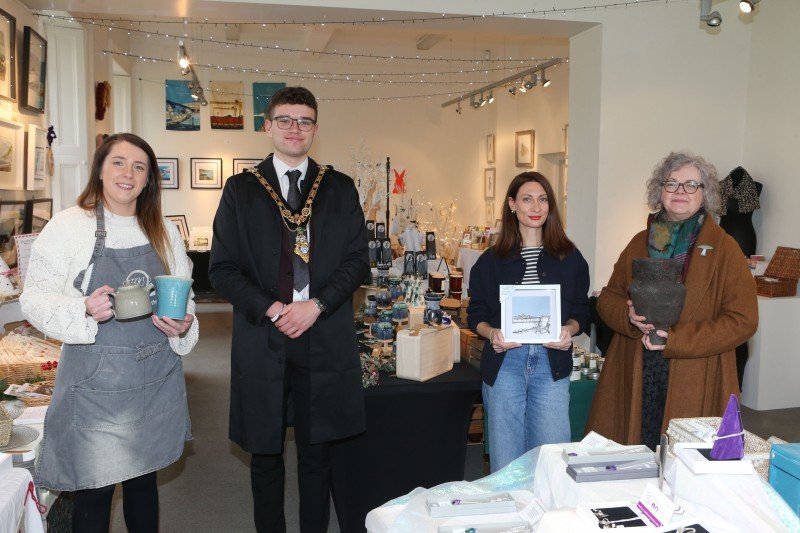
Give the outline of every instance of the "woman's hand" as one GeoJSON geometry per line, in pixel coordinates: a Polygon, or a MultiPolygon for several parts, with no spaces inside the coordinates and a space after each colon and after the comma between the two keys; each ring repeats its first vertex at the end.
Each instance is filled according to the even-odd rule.
{"type": "Polygon", "coordinates": [[[154,312],[151,319],[156,328],[163,332],[167,337],[179,336],[188,330],[191,326],[194,320],[193,315],[187,314],[183,320],[176,320],[166,316],[159,318],[154,312]]]}
{"type": "Polygon", "coordinates": [[[560,350],[566,350],[572,348],[572,337],[569,326],[566,325],[561,327],[560,336],[558,342],[554,342],[546,343],[543,346],[546,348],[550,348],[560,350]]]}
{"type": "Polygon", "coordinates": [[[646,334],[655,328],[653,325],[644,323],[647,317],[637,315],[631,300],[628,300],[627,302],[629,314],[629,322],[633,325],[643,333],[646,334]]]}
{"type": "Polygon", "coordinates": [[[98,288],[89,295],[84,301],[87,315],[92,317],[98,323],[108,320],[114,316],[111,299],[107,294],[115,292],[113,288],[107,285],[98,288]]]}
{"type": "MultiPolygon", "coordinates": [[[[642,342],[646,349],[653,351],[665,351],[665,344],[655,345],[650,342],[649,334],[645,333],[642,338],[642,342]]],[[[663,330],[656,330],[656,335],[665,339],[669,338],[668,337],[668,332],[663,330]]]]}
{"type": "Polygon", "coordinates": [[[502,331],[498,328],[491,328],[488,339],[495,352],[500,353],[504,352],[510,349],[522,346],[520,343],[514,342],[505,342],[502,331]]]}

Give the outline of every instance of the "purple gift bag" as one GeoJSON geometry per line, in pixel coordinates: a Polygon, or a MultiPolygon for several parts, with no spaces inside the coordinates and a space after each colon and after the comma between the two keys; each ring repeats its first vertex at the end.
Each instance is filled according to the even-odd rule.
{"type": "Polygon", "coordinates": [[[712,449],[710,454],[712,459],[719,460],[731,460],[742,459],[744,456],[744,432],[739,405],[735,395],[731,394],[729,401],[722,419],[720,427],[715,437],[712,449]]]}

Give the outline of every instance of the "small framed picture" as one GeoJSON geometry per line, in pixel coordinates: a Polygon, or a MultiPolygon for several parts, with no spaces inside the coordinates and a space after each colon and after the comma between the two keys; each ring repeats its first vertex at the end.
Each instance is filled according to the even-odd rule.
{"type": "Polygon", "coordinates": [[[191,158],[191,188],[196,189],[222,189],[222,158],[191,158]]]}
{"type": "Polygon", "coordinates": [[[163,189],[179,189],[179,165],[178,158],[157,158],[158,165],[162,180],[161,185],[163,189]]]}
{"type": "Polygon", "coordinates": [[[16,100],[16,33],[16,18],[0,8],[0,99],[11,101],[16,100]]]}
{"type": "Polygon", "coordinates": [[[39,113],[44,113],[45,104],[47,45],[47,41],[29,26],[24,26],[23,46],[20,107],[39,113]]]}
{"type": "Polygon", "coordinates": [[[495,219],[494,214],[494,205],[493,201],[487,201],[485,206],[486,222],[487,227],[491,227],[491,225],[495,219]]]}
{"type": "Polygon", "coordinates": [[[495,157],[494,134],[488,134],[486,140],[486,144],[487,156],[486,158],[487,164],[491,164],[495,162],[495,157]]]}
{"type": "Polygon", "coordinates": [[[515,142],[515,163],[517,167],[533,167],[533,155],[535,134],[534,130],[516,131],[515,142]]]}
{"type": "Polygon", "coordinates": [[[52,208],[53,202],[52,198],[41,198],[39,199],[30,199],[26,201],[25,214],[25,218],[23,233],[39,233],[49,221],[52,216],[52,208]]]}
{"type": "Polygon", "coordinates": [[[13,200],[11,201],[0,201],[0,256],[5,260],[9,267],[13,268],[17,263],[15,241],[15,236],[24,234],[24,226],[26,218],[26,208],[27,204],[25,200],[13,200]]]}
{"type": "Polygon", "coordinates": [[[27,141],[26,190],[41,190],[45,189],[46,183],[46,169],[47,131],[44,129],[33,124],[28,125],[27,141]]]}
{"type": "Polygon", "coordinates": [[[493,199],[495,192],[495,168],[486,168],[484,172],[485,186],[485,199],[493,199]]]}
{"type": "Polygon", "coordinates": [[[541,344],[558,341],[560,337],[561,325],[560,285],[500,285],[501,314],[501,328],[506,342],[518,342],[524,344],[541,344]]]}
{"type": "Polygon", "coordinates": [[[20,123],[0,119],[0,189],[7,190],[20,190],[24,188],[25,153],[24,149],[25,135],[24,125],[20,123]]]}
{"type": "Polygon", "coordinates": [[[187,221],[185,215],[171,215],[164,217],[172,222],[178,227],[182,240],[187,244],[189,240],[189,231],[187,221]]]}
{"type": "Polygon", "coordinates": [[[245,171],[245,169],[254,167],[261,163],[263,159],[249,158],[245,158],[241,159],[235,158],[233,161],[233,175],[239,174],[245,171]]]}

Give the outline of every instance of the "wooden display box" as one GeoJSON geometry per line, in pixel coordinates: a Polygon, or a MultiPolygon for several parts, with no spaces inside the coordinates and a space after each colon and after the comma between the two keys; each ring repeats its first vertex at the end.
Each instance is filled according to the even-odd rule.
{"type": "Polygon", "coordinates": [[[418,330],[402,330],[397,333],[396,347],[397,351],[396,372],[397,377],[417,381],[425,381],[453,369],[453,350],[454,338],[453,329],[449,327],[441,328],[425,328],[418,330]]]}
{"type": "Polygon", "coordinates": [[[796,295],[798,280],[800,276],[800,249],[785,247],[778,247],[775,254],[769,263],[763,275],[755,276],[757,291],[758,295],[769,297],[792,296],[796,295]]]}

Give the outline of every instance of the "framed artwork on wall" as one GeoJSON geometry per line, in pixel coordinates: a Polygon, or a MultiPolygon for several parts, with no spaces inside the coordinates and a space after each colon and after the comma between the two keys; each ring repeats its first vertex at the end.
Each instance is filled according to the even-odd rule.
{"type": "Polygon", "coordinates": [[[488,134],[486,141],[487,159],[486,157],[487,164],[491,164],[495,162],[495,157],[494,134],[488,134]]]}
{"type": "Polygon", "coordinates": [[[191,158],[191,188],[198,189],[222,189],[222,158],[191,158]]]}
{"type": "Polygon", "coordinates": [[[490,227],[495,219],[494,214],[494,205],[493,201],[488,201],[485,206],[486,220],[486,227],[490,227]]]}
{"type": "Polygon", "coordinates": [[[0,9],[0,99],[12,101],[16,100],[16,33],[16,19],[4,10],[0,9]]]}
{"type": "Polygon", "coordinates": [[[24,128],[22,124],[17,123],[0,119],[0,189],[11,190],[19,190],[23,188],[24,184],[24,128]]]}
{"type": "Polygon", "coordinates": [[[11,201],[0,201],[0,254],[11,269],[17,264],[15,240],[14,237],[24,233],[26,201],[22,200],[15,200],[11,201]]]}
{"type": "Polygon", "coordinates": [[[517,167],[533,167],[533,155],[535,134],[534,130],[516,131],[515,142],[515,162],[517,167]]]}
{"type": "Polygon", "coordinates": [[[235,158],[233,161],[233,175],[238,174],[244,172],[245,169],[257,166],[264,159],[250,158],[242,158],[244,159],[235,158]]]}
{"type": "Polygon", "coordinates": [[[179,167],[178,158],[157,158],[158,165],[162,180],[161,185],[163,189],[179,189],[179,167]]]}
{"type": "Polygon", "coordinates": [[[47,130],[29,123],[27,137],[27,153],[26,190],[44,190],[46,185],[46,170],[47,130]]]}
{"type": "Polygon", "coordinates": [[[484,170],[485,192],[485,199],[493,199],[495,190],[495,168],[488,168],[484,170]]]}
{"type": "Polygon", "coordinates": [[[52,210],[53,200],[50,198],[42,198],[40,199],[30,199],[26,201],[25,212],[25,220],[23,233],[39,233],[50,220],[52,217],[52,210]]]}
{"type": "Polygon", "coordinates": [[[182,240],[188,245],[189,237],[189,231],[187,221],[185,215],[170,215],[165,217],[175,224],[178,228],[181,235],[182,240]]]}
{"type": "Polygon", "coordinates": [[[39,113],[44,113],[45,106],[47,43],[42,37],[29,26],[24,26],[23,46],[20,107],[39,113]]]}

